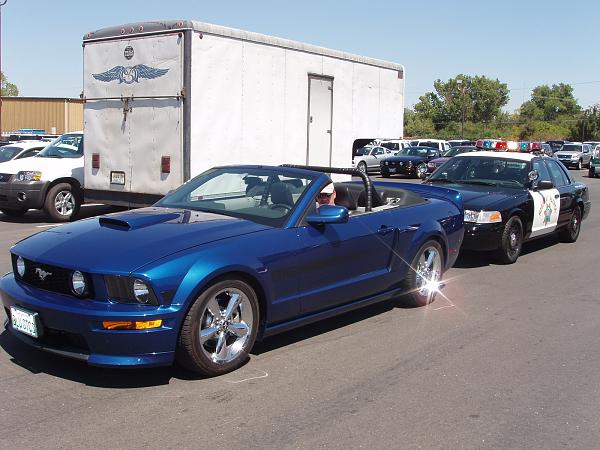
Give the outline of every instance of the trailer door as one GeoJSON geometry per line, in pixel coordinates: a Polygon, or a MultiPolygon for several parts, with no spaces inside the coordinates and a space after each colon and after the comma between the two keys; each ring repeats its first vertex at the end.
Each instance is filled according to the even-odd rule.
{"type": "Polygon", "coordinates": [[[308,133],[307,164],[317,166],[331,166],[331,154],[332,146],[331,142],[332,116],[333,82],[332,78],[321,77],[309,75],[308,133]]]}
{"type": "Polygon", "coordinates": [[[84,129],[86,141],[85,170],[85,189],[162,195],[182,184],[184,180],[183,124],[183,32],[150,36],[86,42],[84,49],[84,129]]]}

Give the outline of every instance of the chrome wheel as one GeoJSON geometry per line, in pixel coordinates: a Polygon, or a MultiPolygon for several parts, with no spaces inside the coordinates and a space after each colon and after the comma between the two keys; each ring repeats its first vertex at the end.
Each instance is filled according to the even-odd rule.
{"type": "Polygon", "coordinates": [[[432,300],[441,279],[442,267],[442,259],[437,247],[429,246],[421,253],[416,270],[416,288],[419,295],[427,297],[428,303],[432,300]]]}
{"type": "Polygon", "coordinates": [[[362,173],[367,173],[367,168],[366,163],[361,161],[358,165],[357,167],[359,171],[364,172],[362,173]]]}
{"type": "Polygon", "coordinates": [[[204,355],[215,364],[226,364],[236,359],[245,349],[245,345],[251,334],[253,328],[254,318],[253,310],[248,298],[241,290],[234,288],[228,288],[220,291],[208,300],[201,317],[198,336],[200,347],[204,355]]]}
{"type": "Polygon", "coordinates": [[[61,216],[70,217],[72,214],[76,204],[75,199],[71,191],[63,190],[58,193],[55,197],[54,202],[54,206],[56,210],[61,216]]]}

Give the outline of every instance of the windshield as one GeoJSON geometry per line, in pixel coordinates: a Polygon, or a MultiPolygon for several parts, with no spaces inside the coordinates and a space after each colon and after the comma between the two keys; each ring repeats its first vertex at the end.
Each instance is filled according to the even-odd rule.
{"type": "Polygon", "coordinates": [[[528,182],[529,162],[520,160],[485,156],[478,156],[474,157],[462,157],[450,159],[438,169],[434,173],[429,179],[430,182],[451,182],[461,184],[475,184],[495,186],[500,185],[507,187],[522,188],[528,182]]]}
{"type": "Polygon", "coordinates": [[[581,145],[573,144],[564,144],[561,149],[561,151],[576,152],[580,152],[582,151],[582,147],[581,145]]]}
{"type": "Polygon", "coordinates": [[[398,153],[395,154],[398,156],[414,156],[427,157],[428,152],[432,149],[425,148],[413,147],[406,147],[398,152],[398,153]]]}
{"type": "Polygon", "coordinates": [[[41,151],[36,157],[63,158],[77,158],[83,156],[83,151],[84,147],[83,142],[83,134],[64,134],[52,142],[41,151]]]}
{"type": "Polygon", "coordinates": [[[446,157],[453,157],[459,154],[467,152],[473,151],[477,148],[473,147],[454,147],[444,153],[443,156],[446,157]]]}
{"type": "Polygon", "coordinates": [[[280,170],[269,169],[235,168],[225,168],[211,169],[186,183],[174,192],[166,196],[156,204],[157,206],[179,208],[210,212],[249,220],[259,223],[272,226],[282,226],[299,200],[315,177],[303,175],[301,176],[280,170]]]}
{"type": "Polygon", "coordinates": [[[3,162],[8,161],[15,157],[22,149],[18,147],[6,146],[2,146],[4,147],[0,147],[0,162],[3,162]]]}

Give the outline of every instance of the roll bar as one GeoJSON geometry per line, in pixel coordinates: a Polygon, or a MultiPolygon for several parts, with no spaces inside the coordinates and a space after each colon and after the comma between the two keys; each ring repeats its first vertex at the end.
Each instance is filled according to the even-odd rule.
{"type": "Polygon", "coordinates": [[[366,190],[366,203],[365,212],[369,212],[372,211],[372,192],[373,186],[371,181],[367,174],[355,168],[337,168],[322,166],[294,165],[292,164],[282,164],[281,167],[286,167],[300,169],[310,170],[319,172],[351,175],[360,177],[362,180],[366,190]]]}

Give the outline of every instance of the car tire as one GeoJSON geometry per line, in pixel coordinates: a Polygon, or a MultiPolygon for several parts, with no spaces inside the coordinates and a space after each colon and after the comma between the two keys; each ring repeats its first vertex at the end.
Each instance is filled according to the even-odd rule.
{"type": "Polygon", "coordinates": [[[578,169],[576,170],[581,170],[582,168],[582,160],[580,160],[582,159],[578,160],[576,168],[578,169]]]}
{"type": "Polygon", "coordinates": [[[576,207],[573,212],[570,220],[567,226],[559,231],[559,238],[562,242],[571,243],[576,242],[580,233],[581,225],[581,219],[582,215],[580,207],[576,207]]]}
{"type": "Polygon", "coordinates": [[[0,211],[7,216],[12,217],[20,217],[24,215],[28,210],[27,208],[21,208],[19,209],[1,209],[0,211]]]}
{"type": "Polygon", "coordinates": [[[208,376],[218,376],[236,369],[244,364],[255,342],[259,325],[259,308],[258,299],[253,289],[243,281],[234,279],[225,279],[210,286],[202,292],[194,302],[184,319],[180,332],[176,354],[176,361],[186,369],[208,376]]]}
{"type": "Polygon", "coordinates": [[[367,172],[367,166],[365,162],[364,161],[360,161],[357,166],[358,170],[366,174],[367,172]]]}
{"type": "Polygon", "coordinates": [[[499,263],[504,264],[511,264],[516,262],[522,251],[523,239],[523,226],[519,216],[512,216],[507,222],[501,235],[500,248],[496,250],[496,258],[499,263]]]}
{"type": "Polygon", "coordinates": [[[80,193],[70,183],[59,183],[49,189],[45,200],[43,209],[49,220],[53,222],[66,222],[75,219],[81,207],[80,193]]]}
{"type": "Polygon", "coordinates": [[[594,167],[591,166],[591,162],[590,165],[588,172],[588,177],[591,178],[595,178],[595,171],[594,167]]]}
{"type": "Polygon", "coordinates": [[[401,298],[401,303],[414,307],[425,306],[434,301],[437,290],[437,286],[441,281],[443,277],[444,267],[444,254],[441,245],[436,240],[429,240],[423,244],[417,252],[411,263],[408,273],[403,283],[403,294],[401,298]],[[427,286],[428,282],[433,282],[433,288],[427,286]]]}

